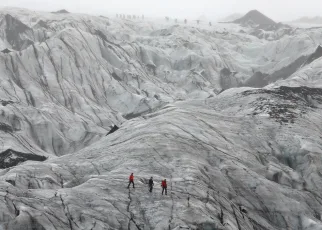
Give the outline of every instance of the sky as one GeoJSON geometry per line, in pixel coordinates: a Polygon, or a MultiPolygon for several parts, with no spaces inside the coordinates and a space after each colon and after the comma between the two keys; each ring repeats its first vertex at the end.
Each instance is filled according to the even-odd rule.
{"type": "Polygon", "coordinates": [[[322,16],[322,0],[0,0],[0,7],[18,7],[44,11],[53,11],[61,9],[65,9],[71,12],[78,13],[84,13],[98,15],[107,15],[119,13],[126,14],[143,14],[147,16],[165,17],[166,16],[180,18],[198,18],[201,16],[205,16],[210,19],[219,19],[234,13],[246,13],[252,9],[256,9],[276,21],[289,21],[304,16],[322,16]]]}

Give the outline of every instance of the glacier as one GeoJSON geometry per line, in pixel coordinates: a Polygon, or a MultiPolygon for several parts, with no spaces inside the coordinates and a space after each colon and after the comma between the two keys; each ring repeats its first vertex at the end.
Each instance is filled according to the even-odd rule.
{"type": "Polygon", "coordinates": [[[2,8],[0,12],[0,91],[0,141],[0,229],[218,229],[273,230],[277,229],[320,230],[322,209],[321,190],[322,119],[321,59],[322,28],[300,28],[280,24],[272,29],[229,23],[197,24],[151,19],[125,19],[81,14],[37,12],[19,8],[2,8]],[[162,196],[160,183],[165,177],[168,182],[168,196],[162,196]],[[128,176],[134,172],[136,188],[127,189],[128,176]],[[148,179],[153,176],[156,184],[152,194],[148,192],[148,179]]]}

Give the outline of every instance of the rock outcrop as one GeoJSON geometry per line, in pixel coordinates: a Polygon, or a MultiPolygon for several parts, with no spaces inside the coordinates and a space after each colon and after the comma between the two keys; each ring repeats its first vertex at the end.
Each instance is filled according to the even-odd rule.
{"type": "Polygon", "coordinates": [[[3,169],[15,166],[19,164],[20,163],[27,161],[43,161],[47,159],[46,157],[33,154],[23,153],[15,151],[11,149],[9,149],[5,151],[0,153],[0,169],[3,169]]]}

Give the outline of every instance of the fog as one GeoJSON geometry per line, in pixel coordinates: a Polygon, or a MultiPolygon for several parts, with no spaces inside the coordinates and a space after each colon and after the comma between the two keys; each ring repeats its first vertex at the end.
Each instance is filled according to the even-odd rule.
{"type": "Polygon", "coordinates": [[[144,14],[147,16],[155,16],[162,17],[164,16],[194,18],[204,15],[210,19],[218,19],[229,15],[233,13],[245,13],[252,9],[256,9],[277,21],[285,21],[295,19],[299,17],[306,16],[321,16],[322,0],[291,0],[242,0],[184,0],[57,0],[53,1],[35,0],[0,0],[0,6],[5,7],[9,6],[14,7],[19,7],[45,11],[52,11],[62,9],[66,9],[71,12],[95,14],[113,14],[117,13],[132,14],[144,14]]]}

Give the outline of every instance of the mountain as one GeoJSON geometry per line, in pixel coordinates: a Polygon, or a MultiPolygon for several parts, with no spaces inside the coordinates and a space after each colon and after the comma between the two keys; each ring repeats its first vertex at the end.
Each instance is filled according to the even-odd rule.
{"type": "Polygon", "coordinates": [[[232,14],[223,18],[218,20],[220,22],[231,22],[236,20],[242,17],[244,15],[239,13],[235,13],[233,14],[232,14]]]}
{"type": "Polygon", "coordinates": [[[322,17],[317,16],[315,17],[303,17],[293,21],[293,23],[299,23],[314,24],[322,24],[322,17]]]}
{"type": "Polygon", "coordinates": [[[59,10],[51,13],[60,14],[67,14],[71,12],[66,11],[68,10],[63,9],[61,10],[59,10]]]}
{"type": "Polygon", "coordinates": [[[210,25],[183,25],[152,19],[134,20],[67,13],[57,14],[12,8],[0,9],[0,51],[0,87],[0,229],[97,229],[216,229],[279,230],[283,229],[322,230],[321,206],[322,166],[322,85],[321,28],[294,28],[279,24],[246,26],[242,23],[221,23],[210,25]],[[162,196],[160,183],[167,178],[168,194],[162,196]],[[127,188],[130,173],[134,173],[135,189],[127,188]],[[148,182],[151,176],[155,179],[153,193],[149,193],[148,182]]]}
{"type": "Polygon", "coordinates": [[[251,11],[247,13],[247,14],[240,18],[233,21],[235,23],[242,24],[246,24],[263,25],[276,25],[276,22],[275,22],[271,19],[266,16],[260,12],[256,10],[251,10],[251,11]]]}

